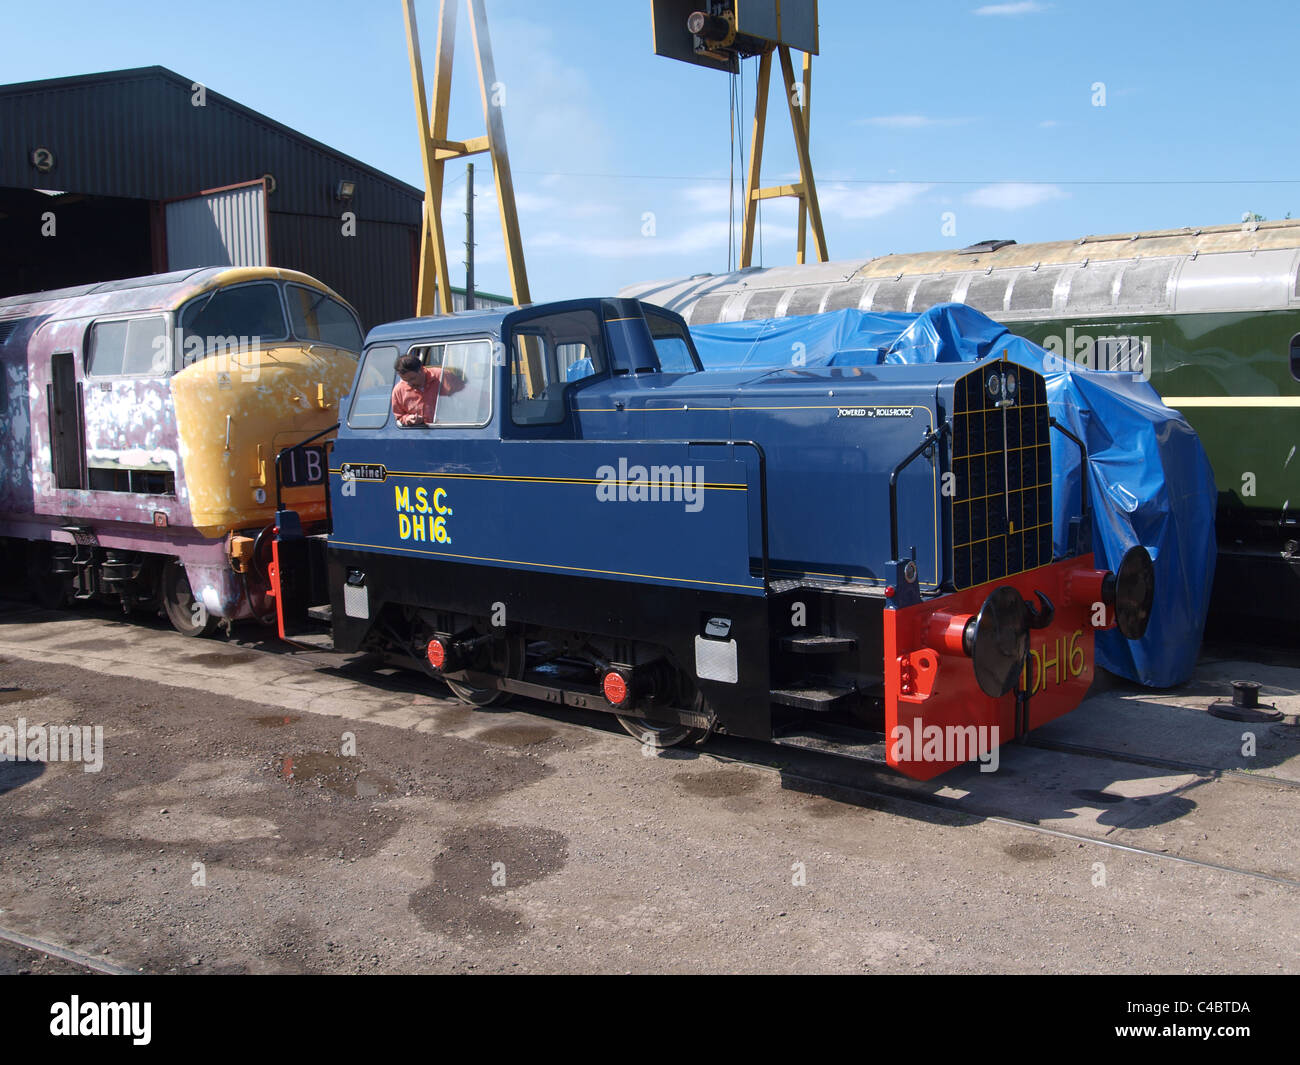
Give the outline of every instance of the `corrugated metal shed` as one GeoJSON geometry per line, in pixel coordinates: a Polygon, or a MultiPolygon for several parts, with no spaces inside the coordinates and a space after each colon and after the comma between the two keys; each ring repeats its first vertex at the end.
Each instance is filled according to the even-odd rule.
{"type": "MultiPolygon", "coordinates": [[[[475,296],[475,309],[481,310],[513,307],[513,302],[512,298],[477,290],[475,296]]],[[[453,311],[458,312],[466,310],[466,299],[467,293],[465,289],[452,286],[452,293],[453,311]]]]}
{"type": "Polygon", "coordinates": [[[209,265],[262,266],[268,265],[265,182],[258,182],[166,204],[167,268],[173,270],[209,265]]]}
{"type": "Polygon", "coordinates": [[[421,218],[422,192],[209,89],[161,66],[0,86],[0,189],[56,189],[92,196],[129,198],[160,203],[272,175],[274,186],[267,199],[270,263],[317,275],[354,303],[366,325],[409,316],[414,306],[414,257],[421,218]],[[348,202],[336,197],[340,181],[352,182],[356,190],[348,202]],[[343,212],[356,214],[356,236],[344,234],[343,212]]]}

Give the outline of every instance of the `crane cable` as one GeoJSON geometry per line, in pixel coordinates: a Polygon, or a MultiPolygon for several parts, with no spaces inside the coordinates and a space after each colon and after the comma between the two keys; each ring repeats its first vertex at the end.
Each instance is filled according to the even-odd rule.
{"type": "Polygon", "coordinates": [[[730,104],[729,125],[729,203],[728,256],[727,269],[728,273],[732,272],[735,253],[735,168],[736,142],[737,108],[736,75],[730,74],[728,79],[730,104]]]}
{"type": "MultiPolygon", "coordinates": [[[[764,265],[763,250],[762,207],[763,200],[759,199],[756,205],[757,238],[760,268],[764,265]]],[[[761,90],[757,83],[760,60],[755,56],[755,100],[761,90]]],[[[761,173],[755,173],[756,181],[761,186],[761,173]]]]}

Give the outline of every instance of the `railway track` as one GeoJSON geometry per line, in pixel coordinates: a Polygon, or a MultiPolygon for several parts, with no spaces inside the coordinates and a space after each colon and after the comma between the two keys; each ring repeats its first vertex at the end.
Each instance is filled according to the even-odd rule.
{"type": "MultiPolygon", "coordinates": [[[[780,774],[783,780],[837,791],[856,798],[900,803],[984,820],[1025,831],[1092,846],[1299,888],[1300,880],[1292,878],[1045,826],[996,809],[916,791],[878,761],[827,754],[805,747],[774,746],[717,735],[700,754],[717,760],[780,774]],[[848,779],[850,775],[870,777],[870,784],[848,779]]],[[[1028,736],[1020,741],[1020,745],[1074,757],[1114,761],[1149,769],[1193,775],[1203,782],[1226,780],[1286,791],[1300,791],[1300,782],[1246,771],[1028,736]]],[[[599,727],[617,736],[620,726],[607,714],[569,710],[518,695],[511,702],[530,713],[599,727]]],[[[302,654],[321,664],[334,661],[329,654],[305,650],[302,654]]],[[[395,686],[407,687],[395,678],[395,686]]]]}
{"type": "Polygon", "coordinates": [[[36,953],[88,972],[103,975],[138,975],[137,971],[111,962],[101,958],[93,957],[63,946],[39,939],[8,929],[0,928],[0,945],[5,945],[36,953]]]}
{"type": "Polygon", "coordinates": [[[1179,760],[1145,756],[1133,753],[1035,738],[1032,734],[1019,742],[1028,747],[1103,760],[1117,761],[1149,768],[1194,774],[1210,779],[1229,779],[1278,788],[1300,790],[1300,781],[1296,781],[1237,769],[1217,767],[1179,760]]]}
{"type": "MultiPolygon", "coordinates": [[[[777,774],[785,781],[805,785],[810,792],[836,795],[858,801],[863,805],[900,804],[984,821],[1081,844],[1278,884],[1300,889],[1300,880],[1252,869],[1045,826],[992,807],[985,807],[937,795],[918,792],[899,780],[893,772],[866,762],[851,762],[859,779],[849,780],[843,758],[802,751],[796,765],[780,757],[768,757],[761,745],[719,737],[710,744],[719,748],[700,752],[719,761],[777,774]],[[734,744],[739,748],[729,752],[725,748],[734,744]],[[863,773],[871,778],[868,783],[861,780],[863,773]]],[[[1277,784],[1289,789],[1298,786],[1294,782],[1258,777],[1243,772],[1201,767],[1203,780],[1224,778],[1258,784],[1277,784]]],[[[1111,753],[1095,749],[1073,750],[1075,745],[1053,744],[1044,748],[1091,758],[1111,757],[1111,753]]],[[[1120,760],[1161,769],[1175,768],[1175,764],[1162,759],[1143,761],[1131,755],[1120,760]]],[[[790,749],[777,748],[772,755],[789,756],[790,749]]],[[[1191,773],[1190,763],[1179,764],[1179,771],[1191,773]]]]}
{"type": "MultiPolygon", "coordinates": [[[[700,754],[705,757],[780,775],[783,780],[813,791],[829,789],[850,801],[875,804],[888,803],[984,820],[1020,830],[1086,845],[1300,889],[1299,879],[1046,826],[1014,815],[1002,808],[925,792],[883,767],[880,762],[825,754],[814,749],[770,745],[718,735],[700,754]]],[[[1192,775],[1200,782],[1223,780],[1293,792],[1300,789],[1300,782],[1234,769],[1079,744],[1030,737],[1020,742],[1025,746],[1077,758],[1113,761],[1154,770],[1192,775]]],[[[621,736],[618,724],[607,714],[564,708],[516,695],[514,706],[536,716],[600,729],[621,736]]],[[[41,951],[95,971],[119,971],[119,967],[55,947],[14,938],[0,929],[0,940],[41,951]]],[[[317,668],[335,670],[356,664],[321,650],[304,648],[286,653],[317,668]]],[[[386,678],[384,686],[398,691],[429,692],[427,679],[413,675],[408,680],[399,674],[386,678]]],[[[228,646],[265,653],[265,649],[240,639],[238,633],[228,646]]]]}

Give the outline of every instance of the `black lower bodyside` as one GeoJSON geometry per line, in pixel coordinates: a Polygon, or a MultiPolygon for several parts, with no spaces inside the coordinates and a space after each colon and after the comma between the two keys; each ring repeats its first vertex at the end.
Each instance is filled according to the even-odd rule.
{"type": "Polygon", "coordinates": [[[377,651],[423,661],[427,642],[434,634],[455,637],[478,657],[446,675],[472,686],[509,663],[514,689],[559,678],[576,691],[589,690],[598,709],[600,671],[612,665],[646,680],[634,704],[617,712],[697,726],[703,718],[720,731],[756,739],[771,738],[768,598],[705,588],[667,586],[373,553],[330,546],[328,562],[334,646],[344,652],[377,651]],[[736,642],[736,678],[734,682],[698,677],[696,639],[736,642]],[[726,637],[708,631],[712,619],[726,621],[726,637]],[[526,661],[505,652],[508,647],[527,648],[526,661]]]}

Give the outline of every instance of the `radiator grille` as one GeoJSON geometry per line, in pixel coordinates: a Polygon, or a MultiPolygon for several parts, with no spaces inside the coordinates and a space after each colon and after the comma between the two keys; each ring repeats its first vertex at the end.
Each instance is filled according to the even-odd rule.
{"type": "Polygon", "coordinates": [[[959,590],[1037,568],[1052,562],[1053,534],[1050,431],[1044,378],[1034,371],[1006,360],[988,362],[955,385],[950,469],[955,475],[955,490],[950,501],[953,536],[953,584],[959,590]]]}

